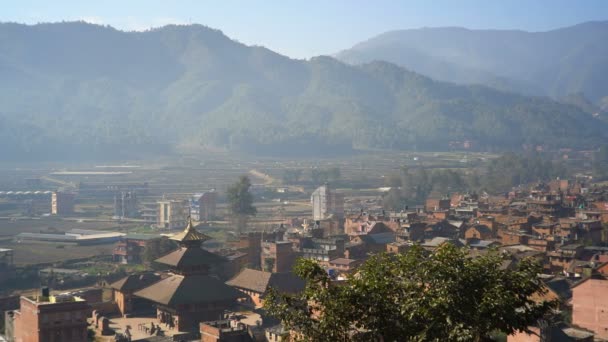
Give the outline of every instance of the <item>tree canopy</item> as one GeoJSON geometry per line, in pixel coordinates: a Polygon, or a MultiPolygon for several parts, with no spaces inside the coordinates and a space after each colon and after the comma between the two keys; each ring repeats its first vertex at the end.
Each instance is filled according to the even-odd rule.
{"type": "Polygon", "coordinates": [[[237,220],[237,227],[241,232],[245,226],[247,221],[247,217],[257,215],[257,209],[253,205],[253,196],[250,191],[251,183],[250,179],[246,176],[241,176],[237,182],[227,188],[227,198],[231,212],[237,220]]]}
{"type": "Polygon", "coordinates": [[[313,261],[300,259],[293,271],[308,282],[303,293],[293,295],[281,294],[271,289],[264,305],[270,315],[280,319],[284,325],[306,341],[481,341],[497,331],[507,334],[525,330],[550,312],[555,303],[533,301],[532,295],[546,291],[537,276],[541,267],[531,259],[524,259],[513,269],[504,269],[502,256],[495,251],[472,259],[465,250],[444,243],[432,254],[417,246],[400,255],[380,254],[372,257],[360,268],[357,275],[338,283],[333,283],[323,268],[313,261]]]}

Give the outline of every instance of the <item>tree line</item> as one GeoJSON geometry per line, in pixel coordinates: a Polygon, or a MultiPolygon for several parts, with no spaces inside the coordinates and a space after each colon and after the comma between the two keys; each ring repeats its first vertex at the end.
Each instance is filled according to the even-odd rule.
{"type": "MultiPolygon", "coordinates": [[[[388,176],[385,180],[385,185],[391,188],[383,198],[383,205],[386,209],[395,210],[400,210],[407,206],[421,203],[432,194],[439,196],[448,195],[449,193],[466,191],[475,192],[486,191],[490,193],[500,193],[509,191],[512,187],[533,182],[548,181],[557,177],[569,177],[570,171],[564,162],[552,160],[539,154],[531,154],[523,155],[512,153],[506,153],[497,158],[490,161],[483,167],[465,170],[459,169],[429,169],[422,167],[402,167],[399,171],[388,176]]],[[[605,164],[608,171],[608,153],[606,153],[605,164]]]]}

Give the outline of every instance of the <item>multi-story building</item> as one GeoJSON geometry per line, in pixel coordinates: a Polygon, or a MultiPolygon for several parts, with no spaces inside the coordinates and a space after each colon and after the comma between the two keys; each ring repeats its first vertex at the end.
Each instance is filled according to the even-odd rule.
{"type": "Polygon", "coordinates": [[[142,262],[142,253],[148,244],[156,242],[162,238],[161,236],[150,234],[129,234],[122,237],[116,244],[113,251],[113,261],[125,264],[134,264],[142,262]]]}
{"type": "Polygon", "coordinates": [[[329,238],[325,239],[313,238],[304,238],[299,242],[300,250],[300,254],[303,258],[315,260],[323,262],[328,262],[334,259],[344,257],[345,247],[345,240],[342,238],[329,238]]]}
{"type": "Polygon", "coordinates": [[[556,250],[547,253],[548,259],[551,269],[555,272],[562,272],[568,269],[572,263],[579,258],[584,249],[584,246],[580,244],[571,244],[569,245],[564,245],[560,247],[556,250]]]}
{"type": "Polygon", "coordinates": [[[123,191],[114,195],[114,217],[119,219],[126,218],[134,218],[139,217],[138,203],[137,196],[135,192],[127,191],[123,191]]]}
{"type": "Polygon", "coordinates": [[[149,224],[153,224],[157,223],[158,217],[158,210],[159,205],[157,203],[153,202],[151,203],[140,203],[142,204],[140,212],[141,212],[140,217],[142,219],[147,223],[149,224]]]}
{"type": "Polygon", "coordinates": [[[6,313],[6,328],[5,333],[10,341],[29,342],[58,342],[69,341],[74,342],[87,341],[87,318],[90,307],[88,303],[80,297],[68,296],[51,296],[46,287],[38,297],[20,297],[20,309],[6,313]]]}
{"type": "Polygon", "coordinates": [[[526,200],[526,206],[528,212],[545,216],[550,217],[565,217],[569,216],[574,213],[573,208],[567,208],[563,206],[562,196],[554,194],[540,193],[533,193],[530,198],[526,200]]]}
{"type": "Polygon", "coordinates": [[[157,219],[157,225],[159,228],[172,229],[180,228],[186,226],[187,219],[189,212],[189,205],[188,201],[180,200],[163,200],[157,202],[158,206],[157,219]]]}
{"type": "Polygon", "coordinates": [[[260,264],[264,271],[277,273],[290,272],[295,262],[297,255],[293,248],[292,241],[275,241],[273,242],[262,242],[262,248],[260,264]]]}
{"type": "Polygon", "coordinates": [[[217,194],[213,189],[212,191],[201,193],[203,194],[196,194],[191,197],[190,204],[190,214],[193,220],[198,221],[208,221],[216,215],[216,210],[217,194]]]}
{"type": "Polygon", "coordinates": [[[316,221],[325,219],[332,215],[339,218],[344,217],[344,198],[343,194],[334,193],[328,184],[325,185],[321,186],[314,191],[311,196],[311,201],[313,208],[313,219],[316,221]]]}
{"type": "Polygon", "coordinates": [[[56,215],[71,215],[74,211],[74,194],[65,192],[53,192],[51,199],[51,214],[56,215]]]}

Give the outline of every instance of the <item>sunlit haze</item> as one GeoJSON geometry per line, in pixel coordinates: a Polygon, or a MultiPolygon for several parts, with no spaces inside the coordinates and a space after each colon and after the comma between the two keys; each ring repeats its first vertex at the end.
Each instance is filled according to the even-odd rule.
{"type": "Polygon", "coordinates": [[[444,26],[457,26],[478,29],[517,29],[533,31],[541,31],[572,25],[580,22],[606,19],[608,12],[608,2],[600,0],[577,1],[571,0],[545,0],[533,1],[525,0],[503,1],[468,0],[459,1],[443,0],[433,1],[419,0],[403,1],[389,0],[367,1],[358,0],[264,1],[202,1],[192,0],[162,1],[158,0],[58,1],[31,0],[19,1],[4,0],[0,13],[0,21],[11,21],[29,23],[81,20],[93,23],[108,25],[124,30],[143,30],[168,24],[180,24],[197,23],[221,30],[227,35],[244,43],[264,46],[293,58],[307,58],[318,55],[329,54],[345,49],[362,40],[389,30],[444,26]]]}

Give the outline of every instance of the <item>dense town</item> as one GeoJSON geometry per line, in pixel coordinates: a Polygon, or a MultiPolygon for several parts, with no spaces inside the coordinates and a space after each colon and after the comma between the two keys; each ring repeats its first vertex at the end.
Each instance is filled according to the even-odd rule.
{"type": "MultiPolygon", "coordinates": [[[[401,254],[418,245],[430,253],[446,243],[466,249],[471,259],[492,251],[499,251],[503,257],[502,268],[508,270],[526,258],[533,258],[543,266],[538,276],[546,290],[536,299],[558,301],[562,321],[548,329],[531,325],[529,331],[509,335],[506,341],[533,341],[542,338],[575,341],[599,341],[608,339],[608,316],[604,315],[608,285],[608,250],[605,226],[608,222],[608,187],[592,183],[587,177],[534,183],[500,195],[481,193],[455,193],[429,196],[423,204],[398,211],[383,210],[379,202],[367,201],[368,206],[355,210],[352,205],[345,209],[345,195],[327,183],[315,189],[310,196],[311,212],[307,216],[283,218],[262,231],[246,226],[220,243],[210,243],[213,239],[204,233],[209,221],[216,216],[218,192],[212,191],[193,195],[186,199],[162,199],[157,201],[155,210],[144,209],[138,202],[136,191],[117,191],[114,196],[114,220],[149,216],[154,220],[152,232],[136,233],[75,229],[60,233],[19,233],[15,240],[47,244],[70,243],[86,246],[112,245],[111,263],[133,267],[127,273],[99,276],[87,282],[77,267],[48,267],[40,270],[41,288],[28,291],[14,291],[0,300],[0,307],[5,314],[4,335],[8,341],[84,341],[88,339],[124,341],[287,341],[294,333],[264,311],[264,300],[270,288],[286,293],[296,293],[304,289],[306,282],[291,271],[299,258],[314,260],[325,269],[333,283],[357,276],[358,269],[370,256],[382,253],[401,254]]],[[[76,193],[54,192],[50,194],[52,215],[60,217],[73,214],[76,193]]],[[[6,284],[15,275],[12,249],[2,248],[2,281],[6,284]]]]}

